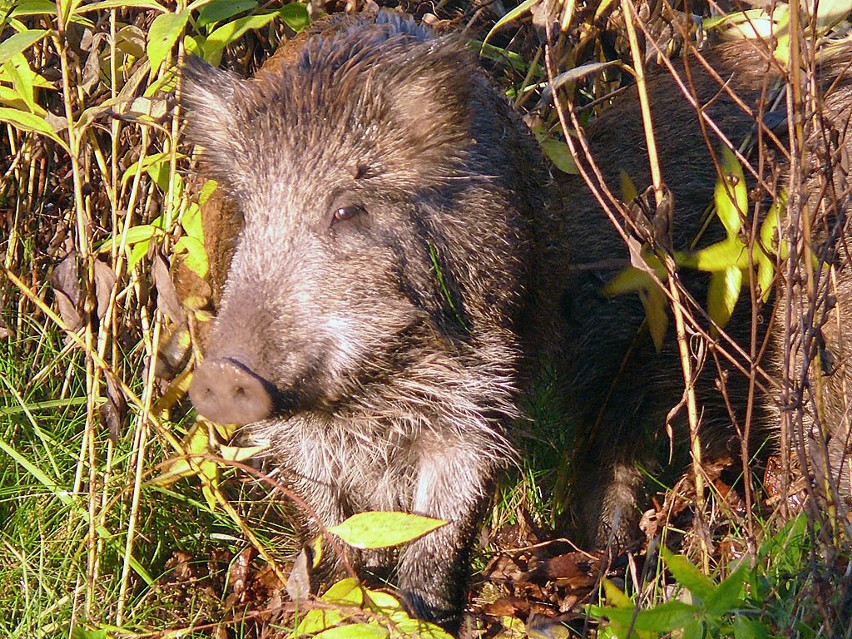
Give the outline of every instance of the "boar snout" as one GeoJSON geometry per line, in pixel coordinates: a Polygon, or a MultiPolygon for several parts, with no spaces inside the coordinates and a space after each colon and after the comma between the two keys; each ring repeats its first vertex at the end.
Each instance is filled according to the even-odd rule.
{"type": "Polygon", "coordinates": [[[190,399],[201,415],[214,422],[221,423],[246,424],[262,420],[270,416],[274,409],[276,392],[273,385],[238,360],[230,358],[214,358],[205,360],[195,372],[189,390],[190,399]]]}

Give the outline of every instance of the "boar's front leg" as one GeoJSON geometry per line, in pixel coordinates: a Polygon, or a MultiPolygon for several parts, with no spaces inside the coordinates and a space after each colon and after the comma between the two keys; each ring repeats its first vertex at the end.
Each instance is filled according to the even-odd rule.
{"type": "Polygon", "coordinates": [[[432,441],[428,451],[420,455],[416,490],[412,507],[415,513],[448,521],[448,524],[410,543],[403,550],[398,563],[399,586],[405,601],[411,612],[419,618],[435,622],[451,632],[456,632],[460,622],[465,596],[470,549],[484,503],[493,483],[494,465],[483,459],[482,451],[473,450],[461,443],[453,445],[443,441],[432,441]]]}

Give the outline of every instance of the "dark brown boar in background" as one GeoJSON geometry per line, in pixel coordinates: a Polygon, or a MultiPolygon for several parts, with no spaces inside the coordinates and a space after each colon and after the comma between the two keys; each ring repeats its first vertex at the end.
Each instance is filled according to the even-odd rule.
{"type": "MultiPolygon", "coordinates": [[[[805,123],[812,136],[805,147],[803,188],[812,236],[806,241],[820,261],[813,279],[814,300],[824,298],[828,289],[837,306],[800,305],[805,291],[788,287],[786,265],[777,274],[783,298],[758,309],[753,361],[748,361],[753,317],[747,278],[735,313],[725,330],[744,350],[733,363],[719,352],[738,353],[725,339],[712,344],[697,337],[689,342],[694,355],[704,350],[696,385],[704,460],[741,459],[741,436],[751,402],[750,453],[778,435],[787,303],[794,304],[791,366],[800,388],[786,399],[785,410],[803,417],[799,425],[810,453],[812,474],[829,467],[834,485],[849,493],[852,329],[852,269],[847,244],[851,188],[847,172],[852,108],[852,76],[847,69],[851,50],[846,45],[821,67],[817,82],[821,114],[805,123]],[[826,370],[800,370],[804,361],[813,362],[818,340],[833,362],[826,370]],[[825,385],[824,407],[805,389],[815,384],[825,385]],[[748,371],[754,371],[758,391],[749,398],[748,371]],[[775,303],[769,346],[763,349],[775,303]]],[[[612,535],[628,540],[641,513],[635,498],[645,484],[641,467],[655,469],[655,461],[669,455],[670,440],[665,425],[670,421],[682,448],[688,443],[685,405],[669,420],[668,412],[682,400],[684,384],[673,327],[659,354],[640,329],[646,313],[636,294],[605,297],[600,290],[615,273],[613,262],[620,268],[630,260],[625,244],[579,177],[569,176],[559,182],[573,263],[582,266],[571,279],[563,308],[565,354],[560,359],[569,404],[565,412],[579,422],[573,506],[589,542],[603,547],[612,535]]],[[[760,149],[750,156],[754,167],[762,168],[764,184],[760,189],[746,171],[752,198],[748,215],[761,220],[771,200],[788,188],[786,123],[775,131],[781,146],[756,126],[779,84],[781,68],[758,42],[740,41],[717,47],[704,54],[712,73],[694,55],[674,67],[692,98],[708,117],[703,136],[695,109],[666,70],[650,77],[648,87],[662,176],[675,202],[670,246],[685,251],[700,236],[718,177],[708,145],[719,159],[723,143],[716,128],[737,148],[751,135],[760,149]]],[[[652,184],[636,87],[617,99],[586,131],[592,152],[608,186],[618,197],[622,170],[641,191],[652,184]]],[[[682,269],[679,276],[700,307],[706,304],[708,275],[682,269]]],[[[714,218],[698,245],[699,249],[725,237],[722,225],[714,218]]],[[[692,307],[692,314],[700,319],[702,310],[692,307]]],[[[840,503],[841,513],[848,511],[849,503],[840,503]]]]}

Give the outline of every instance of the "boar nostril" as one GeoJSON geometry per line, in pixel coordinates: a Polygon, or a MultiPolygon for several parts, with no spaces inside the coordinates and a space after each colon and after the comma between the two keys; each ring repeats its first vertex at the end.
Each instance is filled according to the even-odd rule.
{"type": "Polygon", "coordinates": [[[261,420],[269,416],[273,407],[273,399],[272,386],[249,368],[238,361],[228,358],[205,360],[195,372],[189,391],[190,398],[201,415],[218,423],[245,424],[261,420]]]}

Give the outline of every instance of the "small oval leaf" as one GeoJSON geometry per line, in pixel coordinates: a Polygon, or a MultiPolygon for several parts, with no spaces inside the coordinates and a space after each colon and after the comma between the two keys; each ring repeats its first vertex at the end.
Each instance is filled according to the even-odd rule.
{"type": "Polygon", "coordinates": [[[396,546],[416,539],[446,524],[446,521],[400,512],[366,512],[353,515],[339,525],[330,527],[329,531],[338,536],[351,546],[361,549],[375,549],[396,546]]]}
{"type": "Polygon", "coordinates": [[[742,270],[735,266],[713,274],[710,280],[708,292],[708,311],[711,317],[719,326],[724,327],[731,317],[742,287],[742,270]]]}

